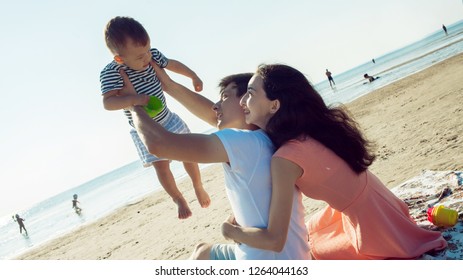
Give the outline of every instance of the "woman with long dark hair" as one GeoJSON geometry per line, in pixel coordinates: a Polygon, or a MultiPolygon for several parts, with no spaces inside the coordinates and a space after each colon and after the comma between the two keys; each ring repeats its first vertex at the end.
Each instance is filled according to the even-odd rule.
{"type": "Polygon", "coordinates": [[[268,228],[245,228],[230,222],[225,222],[222,227],[224,236],[237,242],[265,249],[265,244],[283,244],[288,233],[291,206],[290,191],[295,185],[304,194],[313,199],[326,201],[328,206],[313,216],[307,223],[311,253],[315,259],[360,259],[415,258],[428,251],[446,248],[446,242],[439,232],[426,230],[417,226],[409,212],[407,205],[397,197],[374,175],[368,169],[375,159],[371,144],[362,134],[356,122],[343,107],[327,107],[322,98],[302,73],[291,67],[279,64],[261,65],[249,83],[248,91],[240,101],[245,113],[247,123],[254,124],[265,130],[278,150],[273,156],[271,166],[273,187],[268,228]]]}

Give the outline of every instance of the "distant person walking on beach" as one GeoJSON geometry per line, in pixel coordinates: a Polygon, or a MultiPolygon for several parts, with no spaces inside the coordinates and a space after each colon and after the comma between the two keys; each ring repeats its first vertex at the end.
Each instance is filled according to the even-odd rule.
{"type": "Polygon", "coordinates": [[[82,209],[76,205],[79,203],[81,203],[77,200],[78,196],[79,195],[75,194],[73,196],[72,204],[72,208],[75,209],[76,212],[79,213],[80,213],[82,209]]]}
{"type": "MultiPolygon", "coordinates": [[[[100,77],[104,108],[108,110],[118,110],[137,105],[145,106],[152,97],[157,97],[162,103],[161,111],[151,118],[169,131],[176,133],[189,133],[190,131],[186,123],[176,114],[170,111],[167,107],[164,94],[154,69],[150,64],[151,60],[161,67],[185,76],[191,78],[196,91],[202,91],[202,82],[196,73],[179,61],[166,58],[157,48],[151,48],[149,35],[143,26],[134,19],[127,17],[116,17],[109,21],[105,30],[105,38],[107,47],[114,56],[114,60],[101,71],[100,77]],[[134,95],[123,95],[119,93],[123,85],[123,80],[119,72],[120,68],[124,70],[133,84],[137,91],[144,94],[134,95]]],[[[192,214],[187,202],[177,186],[173,175],[170,169],[170,160],[158,157],[149,153],[133,126],[132,116],[129,110],[123,110],[132,128],[130,133],[144,167],[154,166],[159,182],[172,199],[177,205],[179,219],[189,218],[192,214]]],[[[183,162],[184,167],[192,181],[196,196],[201,207],[205,208],[210,205],[210,197],[203,187],[198,164],[193,162],[183,162]]]]}
{"type": "Polygon", "coordinates": [[[373,57],[372,62],[375,64],[376,63],[374,58],[373,57]]]}
{"type": "Polygon", "coordinates": [[[330,86],[332,89],[334,84],[335,85],[334,79],[332,77],[332,73],[327,69],[326,68],[326,73],[325,73],[327,77],[330,84],[330,86]]]}
{"type": "Polygon", "coordinates": [[[448,35],[448,32],[446,27],[443,23],[442,27],[443,31],[444,29],[445,35],[448,35]]]}
{"type": "Polygon", "coordinates": [[[27,234],[28,234],[24,224],[25,219],[22,218],[18,215],[20,214],[15,214],[17,215],[13,216],[13,220],[18,223],[20,232],[22,235],[22,231],[24,228],[24,230],[27,236],[27,234]]]}

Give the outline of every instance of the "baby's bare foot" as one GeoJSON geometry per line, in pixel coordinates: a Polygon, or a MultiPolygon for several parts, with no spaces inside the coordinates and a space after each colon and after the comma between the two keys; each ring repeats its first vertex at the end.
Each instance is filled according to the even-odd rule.
{"type": "Polygon", "coordinates": [[[197,196],[198,201],[202,208],[208,208],[211,202],[210,198],[207,192],[203,189],[199,190],[195,190],[196,198],[197,196]]]}
{"type": "Polygon", "coordinates": [[[183,197],[179,197],[181,198],[173,199],[173,201],[177,204],[178,208],[178,218],[181,219],[186,219],[193,215],[186,201],[183,197]]]}

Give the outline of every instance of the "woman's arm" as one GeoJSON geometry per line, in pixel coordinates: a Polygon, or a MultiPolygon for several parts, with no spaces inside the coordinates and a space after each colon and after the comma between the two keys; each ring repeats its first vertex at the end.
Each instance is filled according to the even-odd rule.
{"type": "Polygon", "coordinates": [[[272,195],[269,214],[269,223],[267,228],[262,228],[242,227],[231,222],[230,220],[223,223],[222,228],[222,233],[225,238],[234,240],[235,242],[247,244],[252,247],[278,252],[282,251],[286,243],[287,236],[292,210],[293,194],[296,180],[302,175],[302,169],[294,163],[285,159],[273,156],[271,164],[272,184],[272,195]]]}

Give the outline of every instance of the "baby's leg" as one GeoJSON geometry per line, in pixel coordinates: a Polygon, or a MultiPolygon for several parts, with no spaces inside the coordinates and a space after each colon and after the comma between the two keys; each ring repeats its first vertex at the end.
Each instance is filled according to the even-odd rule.
{"type": "Polygon", "coordinates": [[[178,207],[178,219],[184,219],[189,218],[192,214],[188,204],[182,194],[177,187],[175,180],[169,166],[169,161],[165,160],[153,162],[153,165],[156,171],[156,173],[160,183],[165,190],[171,197],[178,207]]]}
{"type": "Polygon", "coordinates": [[[207,208],[210,204],[210,198],[208,194],[203,187],[201,179],[201,175],[198,164],[194,163],[184,162],[183,164],[185,169],[189,175],[192,181],[196,196],[202,208],[207,208]]]}

